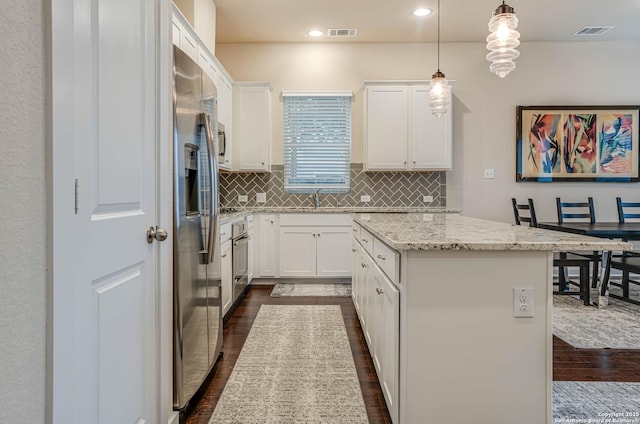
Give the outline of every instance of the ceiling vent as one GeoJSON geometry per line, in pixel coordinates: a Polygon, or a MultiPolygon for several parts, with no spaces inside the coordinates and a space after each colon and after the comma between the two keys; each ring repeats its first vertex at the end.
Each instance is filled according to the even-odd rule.
{"type": "Polygon", "coordinates": [[[356,37],[357,35],[358,30],[356,29],[329,29],[328,32],[328,37],[356,37]]]}
{"type": "Polygon", "coordinates": [[[613,26],[589,26],[583,28],[572,35],[579,36],[596,36],[601,35],[609,31],[615,27],[613,26]]]}

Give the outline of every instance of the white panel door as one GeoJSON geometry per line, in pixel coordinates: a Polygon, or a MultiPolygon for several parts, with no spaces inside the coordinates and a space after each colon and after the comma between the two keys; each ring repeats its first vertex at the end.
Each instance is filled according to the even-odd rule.
{"type": "Polygon", "coordinates": [[[158,5],[152,0],[70,0],[54,2],[52,18],[52,86],[54,181],[54,267],[70,266],[57,258],[55,246],[71,238],[75,257],[73,273],[53,280],[53,423],[58,424],[81,423],[157,423],[159,407],[158,349],[157,272],[158,242],[147,243],[147,228],[158,224],[157,179],[157,69],[158,5]],[[65,168],[72,167],[77,186],[77,211],[71,201],[66,207],[58,202],[57,194],[75,190],[64,180],[65,168]]]}
{"type": "Polygon", "coordinates": [[[411,90],[411,134],[410,138],[411,154],[411,168],[422,170],[452,170],[452,123],[451,96],[449,100],[449,110],[444,116],[437,118],[431,112],[428,95],[429,86],[413,86],[411,90]]]}
{"type": "Polygon", "coordinates": [[[350,225],[349,227],[317,227],[316,231],[317,237],[317,269],[316,275],[320,277],[347,277],[351,276],[352,258],[351,253],[352,229],[350,225]]]}
{"type": "Polygon", "coordinates": [[[365,161],[366,169],[373,170],[377,169],[386,170],[407,168],[408,106],[408,93],[406,86],[386,86],[374,87],[367,87],[366,115],[365,124],[365,161]]]}
{"type": "Polygon", "coordinates": [[[317,233],[314,227],[280,227],[280,276],[311,277],[316,277],[316,245],[317,233]]]}

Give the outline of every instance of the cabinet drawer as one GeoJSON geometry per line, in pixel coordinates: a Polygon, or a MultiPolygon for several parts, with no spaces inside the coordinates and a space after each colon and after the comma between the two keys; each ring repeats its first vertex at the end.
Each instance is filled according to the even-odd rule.
{"type": "Polygon", "coordinates": [[[220,226],[220,243],[222,244],[231,239],[231,223],[225,223],[220,226]]]}
{"type": "Polygon", "coordinates": [[[379,240],[376,237],[373,242],[373,257],[376,262],[391,281],[395,284],[399,284],[399,254],[395,251],[379,240]]]}
{"type": "Polygon", "coordinates": [[[354,222],[352,226],[352,235],[356,240],[360,240],[361,230],[361,229],[360,225],[354,222]]]}
{"type": "Polygon", "coordinates": [[[352,220],[350,214],[346,213],[342,214],[320,213],[314,213],[300,214],[293,213],[289,214],[280,214],[280,226],[351,226],[352,220]]]}
{"type": "Polygon", "coordinates": [[[360,241],[362,245],[365,249],[370,255],[373,255],[373,249],[374,239],[373,235],[363,228],[361,228],[360,233],[360,241]]]}

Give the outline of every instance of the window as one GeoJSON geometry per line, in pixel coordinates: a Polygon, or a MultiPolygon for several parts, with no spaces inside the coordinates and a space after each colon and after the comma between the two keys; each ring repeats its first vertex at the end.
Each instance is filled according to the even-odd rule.
{"type": "Polygon", "coordinates": [[[350,191],[351,106],[351,91],[340,91],[318,92],[283,92],[284,116],[284,191],[291,193],[310,193],[320,190],[325,193],[342,193],[350,191]]]}

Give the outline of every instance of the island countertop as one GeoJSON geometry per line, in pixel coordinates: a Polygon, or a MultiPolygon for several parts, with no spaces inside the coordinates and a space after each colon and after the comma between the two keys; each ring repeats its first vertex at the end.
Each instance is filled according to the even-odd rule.
{"type": "Polygon", "coordinates": [[[594,251],[603,250],[626,251],[631,249],[631,244],[619,241],[578,235],[509,224],[463,216],[458,214],[444,213],[417,213],[401,214],[392,213],[388,214],[354,214],[352,219],[392,248],[398,250],[478,250],[549,251],[594,251]]]}

